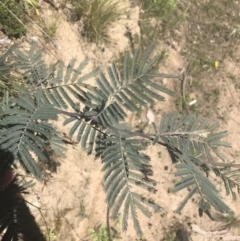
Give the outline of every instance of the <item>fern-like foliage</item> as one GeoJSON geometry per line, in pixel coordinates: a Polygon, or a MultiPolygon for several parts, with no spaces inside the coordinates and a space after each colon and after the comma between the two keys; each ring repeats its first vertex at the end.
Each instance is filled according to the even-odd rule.
{"type": "Polygon", "coordinates": [[[82,75],[82,72],[88,63],[87,59],[83,60],[75,69],[76,59],[72,59],[66,67],[62,61],[58,61],[54,64],[50,64],[49,68],[43,59],[43,50],[38,50],[34,41],[28,53],[26,54],[15,47],[12,52],[7,52],[11,59],[11,67],[18,68],[21,73],[21,75],[26,84],[30,94],[37,92],[41,92],[42,98],[45,103],[52,104],[57,107],[65,109],[69,107],[76,107],[77,100],[84,100],[85,91],[80,88],[81,85],[88,89],[88,85],[84,84],[83,82],[90,78],[94,77],[98,74],[99,70],[98,68],[88,73],[82,75]],[[72,97],[68,96],[72,95],[72,97]]]}
{"type": "Polygon", "coordinates": [[[172,96],[174,92],[158,84],[154,80],[155,77],[162,78],[164,77],[173,78],[177,76],[153,73],[152,68],[155,63],[156,59],[150,57],[153,51],[154,45],[150,45],[142,54],[139,48],[138,48],[131,59],[129,53],[125,54],[123,69],[123,78],[118,72],[114,63],[108,67],[108,77],[103,73],[101,73],[99,78],[95,79],[98,87],[101,92],[97,91],[89,97],[95,96],[97,106],[102,105],[100,110],[97,115],[100,122],[104,126],[113,124],[126,117],[122,107],[131,111],[139,111],[142,106],[146,106],[148,104],[154,104],[156,100],[160,101],[164,101],[165,99],[159,92],[165,93],[172,96]]]}
{"type": "Polygon", "coordinates": [[[18,159],[24,166],[27,170],[29,172],[39,179],[41,178],[41,174],[39,169],[33,156],[33,152],[37,156],[39,160],[43,161],[47,161],[47,157],[43,153],[44,151],[49,152],[50,150],[50,140],[58,134],[51,125],[46,120],[56,120],[59,111],[51,105],[47,105],[42,102],[40,96],[35,96],[35,100],[34,100],[28,96],[20,96],[16,99],[12,99],[11,101],[15,106],[6,110],[2,114],[2,119],[0,122],[1,129],[1,133],[0,144],[3,149],[11,151],[16,159],[18,159]]]}
{"type": "Polygon", "coordinates": [[[155,137],[152,144],[156,144],[160,137],[169,147],[170,152],[175,149],[180,150],[185,150],[188,155],[196,157],[208,161],[214,161],[212,153],[213,154],[220,158],[222,161],[226,162],[225,158],[218,148],[221,146],[228,147],[232,146],[227,142],[221,140],[228,135],[227,131],[217,132],[216,131],[219,127],[219,123],[211,124],[209,118],[204,118],[200,116],[190,115],[180,115],[177,113],[172,113],[168,114],[164,113],[162,116],[160,126],[158,130],[154,124],[155,137]]]}
{"type": "MultiPolygon", "coordinates": [[[[74,133],[78,130],[77,138],[77,142],[80,142],[81,146],[83,149],[87,149],[87,153],[90,154],[93,152],[94,148],[94,147],[98,149],[99,147],[97,146],[98,140],[100,140],[102,135],[100,127],[99,126],[99,130],[96,126],[90,125],[92,124],[88,121],[79,117],[79,118],[74,117],[70,117],[64,121],[63,125],[70,124],[68,123],[74,122],[74,124],[71,128],[70,133],[69,131],[69,136],[72,137],[74,133]]],[[[95,149],[96,153],[98,153],[97,149],[96,151],[95,149]]]]}
{"type": "Polygon", "coordinates": [[[46,77],[47,73],[47,68],[45,63],[42,57],[43,50],[41,50],[36,53],[34,52],[36,45],[34,41],[30,49],[28,54],[25,54],[17,48],[13,48],[15,49],[13,51],[14,55],[12,59],[13,61],[11,65],[11,66],[17,68],[21,71],[23,78],[28,86],[33,86],[38,84],[40,80],[44,79],[46,77]]]}
{"type": "Polygon", "coordinates": [[[1,74],[4,74],[5,71],[9,71],[11,68],[11,66],[7,65],[6,62],[7,57],[10,55],[15,48],[15,46],[13,45],[1,56],[0,57],[0,70],[1,74]]]}
{"type": "Polygon", "coordinates": [[[218,211],[222,213],[228,213],[232,214],[233,213],[229,207],[220,199],[218,195],[218,191],[213,183],[205,176],[203,174],[198,167],[194,164],[194,160],[191,160],[188,155],[184,154],[181,156],[185,163],[179,164],[176,165],[177,171],[174,176],[181,176],[182,178],[176,185],[172,191],[177,192],[185,188],[190,188],[188,195],[184,199],[175,212],[180,213],[182,209],[190,198],[196,193],[200,193],[200,199],[198,205],[200,209],[206,212],[210,210],[211,206],[215,208],[218,211]]]}
{"type": "Polygon", "coordinates": [[[1,99],[4,95],[4,92],[7,91],[11,94],[9,95],[15,95],[16,97],[17,92],[16,87],[18,86],[22,86],[24,85],[23,81],[22,81],[14,75],[11,74],[12,66],[6,62],[8,62],[8,56],[12,53],[14,49],[14,45],[13,45],[1,56],[0,57],[0,97],[1,99]]]}
{"type": "Polygon", "coordinates": [[[150,56],[153,50],[153,45],[150,45],[145,52],[140,55],[140,49],[137,49],[133,57],[130,59],[129,53],[126,53],[123,69],[123,80],[114,63],[107,68],[108,78],[102,71],[96,81],[97,87],[85,86],[89,91],[84,94],[85,100],[83,103],[85,106],[83,112],[71,116],[63,124],[73,123],[70,133],[71,136],[77,133],[77,141],[82,141],[82,145],[85,149],[86,143],[90,143],[88,153],[91,153],[94,140],[98,135],[96,133],[101,133],[103,129],[122,122],[125,120],[126,116],[125,110],[135,111],[139,111],[142,105],[146,105],[150,103],[154,104],[156,100],[165,101],[164,97],[157,92],[163,92],[170,95],[174,95],[174,92],[158,84],[154,80],[155,77],[165,77],[172,78],[177,77],[172,75],[158,74],[152,72],[152,68],[155,63],[155,58],[151,59],[150,56]],[[84,138],[80,138],[83,134],[84,138]]]}
{"type": "MultiPolygon", "coordinates": [[[[234,187],[239,187],[239,169],[234,171],[228,165],[228,161],[220,151],[219,147],[230,147],[230,144],[222,140],[228,133],[224,131],[217,132],[219,125],[216,123],[212,125],[209,119],[193,115],[181,115],[177,113],[163,114],[159,127],[152,122],[154,133],[144,133],[132,130],[124,123],[127,111],[137,112],[144,106],[165,100],[164,94],[173,95],[175,93],[158,83],[159,78],[179,78],[178,76],[159,73],[154,72],[157,57],[151,57],[155,45],[151,45],[143,52],[139,47],[132,55],[126,52],[123,63],[121,72],[113,62],[106,71],[95,69],[87,73],[84,72],[88,62],[86,59],[77,66],[74,58],[66,66],[60,61],[48,66],[43,58],[43,50],[38,51],[34,43],[27,54],[13,47],[0,58],[0,73],[11,70],[21,77],[27,87],[18,89],[18,96],[14,98],[5,92],[0,106],[1,110],[0,129],[0,148],[11,151],[15,159],[20,161],[28,172],[40,179],[41,177],[37,162],[49,160],[48,153],[53,150],[63,154],[63,147],[61,139],[48,120],[57,120],[59,113],[67,117],[62,125],[71,125],[69,136],[76,139],[83,149],[101,159],[103,164],[106,198],[113,220],[122,211],[122,230],[126,231],[130,215],[138,235],[142,234],[138,216],[139,211],[150,218],[151,214],[149,207],[156,211],[164,210],[150,199],[143,196],[142,190],[156,193],[156,182],[151,179],[153,172],[149,157],[143,153],[149,143],[162,145],[166,147],[177,169],[176,176],[181,178],[173,190],[176,192],[188,188],[190,191],[179,206],[176,211],[180,212],[190,198],[195,194],[199,195],[198,208],[206,212],[212,207],[221,212],[231,213],[230,208],[218,197],[218,191],[208,175],[211,170],[224,181],[227,195],[231,193],[235,197],[234,187]],[[95,78],[96,82],[94,87],[84,82],[90,78],[95,78]],[[220,159],[220,164],[227,164],[222,168],[214,159],[220,159]]],[[[4,164],[1,168],[8,168],[4,164]]]]}
{"type": "Polygon", "coordinates": [[[176,167],[178,170],[174,175],[182,178],[176,185],[173,191],[177,192],[185,188],[187,188],[191,190],[176,210],[176,212],[180,212],[185,205],[196,192],[200,195],[199,208],[204,211],[209,211],[211,206],[221,212],[231,212],[230,208],[218,197],[218,192],[215,186],[208,177],[209,167],[224,181],[227,195],[231,192],[235,199],[236,197],[235,193],[233,190],[234,187],[239,185],[237,174],[239,173],[239,169],[234,171],[228,168],[219,168],[214,158],[218,157],[226,164],[227,160],[219,150],[219,146],[230,147],[229,143],[221,139],[227,136],[227,131],[216,132],[220,125],[217,123],[211,124],[209,119],[198,116],[185,114],[181,115],[177,113],[172,113],[168,114],[163,114],[158,130],[153,122],[153,128],[155,132],[154,138],[152,138],[153,144],[157,144],[160,139],[164,141],[172,158],[173,162],[183,161],[182,165],[177,163],[176,167]]]}
{"type": "Polygon", "coordinates": [[[105,182],[104,189],[107,192],[106,201],[112,210],[112,219],[116,219],[120,209],[123,205],[122,229],[126,232],[128,225],[128,216],[131,215],[135,229],[138,234],[142,235],[142,233],[137,216],[137,209],[139,209],[142,213],[148,217],[152,215],[146,206],[149,206],[156,211],[161,211],[163,208],[154,203],[151,199],[147,199],[135,191],[134,190],[134,186],[141,188],[153,193],[157,191],[155,187],[156,183],[155,181],[149,178],[153,173],[151,166],[149,157],[141,153],[146,147],[146,142],[130,138],[124,135],[119,134],[117,137],[109,137],[105,139],[107,149],[102,153],[103,169],[105,172],[104,178],[105,182]]]}
{"type": "Polygon", "coordinates": [[[45,81],[45,86],[39,84],[35,87],[39,86],[38,91],[41,91],[44,99],[46,103],[51,103],[60,108],[65,109],[69,107],[76,109],[77,107],[76,101],[86,102],[86,92],[83,88],[91,88],[86,84],[84,84],[84,81],[97,75],[100,69],[96,69],[86,74],[82,75],[81,74],[84,69],[88,64],[88,60],[86,59],[78,65],[76,69],[73,69],[77,59],[72,59],[69,63],[65,71],[65,67],[63,62],[57,63],[54,67],[50,68],[49,72],[52,76],[52,78],[47,77],[45,81]],[[58,70],[54,71],[54,69],[55,68],[58,70]]]}
{"type": "Polygon", "coordinates": [[[1,113],[9,108],[9,93],[8,91],[4,91],[3,94],[2,101],[0,103],[0,113],[1,113]]]}
{"type": "Polygon", "coordinates": [[[233,198],[234,202],[235,201],[237,200],[237,196],[235,191],[233,190],[236,189],[238,194],[240,193],[240,170],[239,168],[235,169],[227,168],[215,168],[214,171],[217,176],[221,178],[224,183],[225,188],[226,190],[226,194],[227,196],[231,194],[233,198]]]}

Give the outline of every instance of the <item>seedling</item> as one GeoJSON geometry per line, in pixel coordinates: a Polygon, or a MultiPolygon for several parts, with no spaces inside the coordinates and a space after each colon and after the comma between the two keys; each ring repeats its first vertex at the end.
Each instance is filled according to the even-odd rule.
{"type": "Polygon", "coordinates": [[[90,236],[92,241],[111,241],[108,232],[107,228],[105,224],[101,224],[101,225],[95,228],[90,228],[89,227],[88,232],[90,236]]]}
{"type": "Polygon", "coordinates": [[[50,239],[50,241],[53,241],[57,239],[57,237],[55,233],[54,229],[50,229],[49,232],[48,236],[50,239]]]}

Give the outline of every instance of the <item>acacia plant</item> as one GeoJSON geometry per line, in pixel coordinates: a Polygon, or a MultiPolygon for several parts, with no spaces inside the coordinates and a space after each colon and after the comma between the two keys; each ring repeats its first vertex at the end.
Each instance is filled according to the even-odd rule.
{"type": "MultiPolygon", "coordinates": [[[[59,154],[64,152],[64,145],[61,138],[61,133],[54,129],[52,125],[53,120],[57,120],[59,115],[67,116],[62,126],[71,125],[69,136],[74,138],[86,152],[99,158],[103,164],[104,178],[104,188],[111,218],[115,219],[122,212],[122,231],[127,231],[129,218],[133,221],[134,227],[138,235],[143,235],[138,218],[138,211],[149,217],[152,215],[151,210],[161,212],[165,209],[151,199],[144,196],[141,190],[156,193],[156,181],[152,179],[153,171],[150,158],[144,152],[149,145],[156,145],[167,149],[172,160],[172,164],[176,166],[175,176],[180,177],[172,191],[177,192],[183,189],[188,189],[188,194],[176,209],[179,214],[194,194],[198,200],[198,209],[209,214],[211,208],[223,213],[234,214],[219,196],[218,191],[208,172],[214,172],[225,184],[226,192],[236,198],[234,187],[239,187],[239,165],[230,163],[219,150],[220,147],[230,147],[230,144],[222,140],[227,134],[226,130],[218,132],[219,124],[210,122],[208,118],[193,114],[163,113],[160,123],[152,123],[152,130],[150,134],[131,129],[125,124],[126,111],[136,112],[149,104],[154,105],[156,101],[164,101],[162,94],[174,95],[174,92],[161,85],[158,80],[165,78],[176,79],[180,85],[181,76],[157,73],[153,67],[157,58],[151,56],[155,45],[150,45],[146,50],[136,49],[132,55],[126,51],[121,72],[117,68],[113,62],[106,70],[95,69],[87,73],[82,73],[88,62],[87,59],[75,66],[76,59],[72,59],[65,68],[64,62],[58,62],[50,65],[46,64],[43,57],[43,50],[38,50],[34,42],[27,54],[12,46],[0,59],[0,70],[10,77],[17,68],[21,79],[25,81],[25,85],[18,88],[18,95],[8,98],[4,97],[2,102],[0,126],[1,133],[0,142],[1,149],[5,152],[11,153],[15,164],[20,163],[28,173],[41,181],[41,173],[38,162],[48,162],[53,151],[59,154]],[[89,85],[86,81],[91,78],[95,78],[96,86],[89,85]]],[[[4,196],[0,191],[0,233],[7,229],[4,236],[9,238],[4,240],[16,240],[20,237],[27,241],[29,229],[24,222],[18,221],[18,225],[13,225],[13,221],[22,220],[23,212],[18,212],[24,202],[17,202],[6,209],[1,200],[4,196]]],[[[0,173],[4,173],[12,166],[8,160],[1,155],[1,163],[7,165],[0,165],[0,173]]],[[[14,181],[12,185],[19,185],[18,193],[24,191],[29,184],[19,184],[14,181]]]]}

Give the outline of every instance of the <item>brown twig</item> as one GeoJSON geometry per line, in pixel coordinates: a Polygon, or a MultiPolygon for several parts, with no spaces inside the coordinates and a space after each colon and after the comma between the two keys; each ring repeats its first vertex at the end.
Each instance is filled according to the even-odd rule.
{"type": "Polygon", "coordinates": [[[207,166],[214,168],[221,167],[240,167],[240,164],[230,163],[221,163],[209,160],[207,161],[202,159],[198,159],[198,160],[207,166]]]}
{"type": "Polygon", "coordinates": [[[183,70],[183,76],[181,82],[181,93],[183,100],[185,109],[186,109],[187,114],[189,114],[190,113],[189,108],[189,106],[186,100],[186,91],[185,93],[186,88],[187,78],[191,63],[191,62],[187,65],[186,69],[183,70]]]}
{"type": "MultiPolygon", "coordinates": [[[[107,126],[110,129],[112,129],[117,132],[123,134],[132,134],[148,140],[153,141],[155,137],[155,135],[153,134],[147,134],[140,132],[136,131],[132,132],[131,130],[123,129],[117,127],[109,126],[111,125],[107,126]]],[[[197,158],[201,163],[206,165],[207,166],[212,168],[216,168],[220,166],[223,167],[240,167],[240,164],[230,163],[222,163],[216,162],[209,160],[208,161],[198,158],[197,158]]],[[[157,143],[168,148],[173,151],[179,154],[179,155],[183,154],[181,150],[176,147],[172,147],[166,143],[159,140],[158,139],[157,143]]],[[[85,117],[83,113],[73,113],[65,111],[61,111],[61,113],[65,115],[82,119],[86,118],[85,117]]],[[[92,120],[99,124],[100,124],[98,117],[94,116],[90,117],[88,117],[90,121],[91,120],[92,120]]],[[[172,134],[180,134],[182,135],[187,133],[185,132],[181,133],[162,133],[162,137],[163,135],[172,134]]]]}

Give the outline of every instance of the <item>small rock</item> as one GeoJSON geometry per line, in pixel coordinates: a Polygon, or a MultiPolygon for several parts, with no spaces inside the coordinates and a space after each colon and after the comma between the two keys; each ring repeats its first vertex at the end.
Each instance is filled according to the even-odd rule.
{"type": "Polygon", "coordinates": [[[66,3],[65,7],[66,5],[66,8],[73,10],[71,9],[74,9],[73,5],[69,3],[66,3]]]}
{"type": "Polygon", "coordinates": [[[149,124],[153,123],[155,120],[155,116],[152,110],[149,108],[147,111],[147,112],[146,116],[149,122],[149,124]]]}
{"type": "Polygon", "coordinates": [[[38,37],[36,36],[27,35],[26,38],[27,42],[31,44],[33,43],[31,42],[37,42],[38,41],[38,37]]]}
{"type": "Polygon", "coordinates": [[[4,46],[9,45],[13,43],[8,37],[6,37],[1,39],[0,40],[0,45],[4,46]]]}

